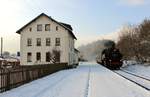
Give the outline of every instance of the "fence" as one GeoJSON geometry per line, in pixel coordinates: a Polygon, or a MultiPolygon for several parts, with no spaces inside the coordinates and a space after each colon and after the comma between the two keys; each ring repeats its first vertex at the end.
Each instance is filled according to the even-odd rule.
{"type": "Polygon", "coordinates": [[[45,76],[60,70],[65,69],[67,68],[67,64],[65,63],[59,63],[57,64],[48,64],[42,65],[26,66],[21,66],[14,68],[9,68],[5,69],[7,68],[4,69],[0,68],[0,92],[3,92],[19,86],[34,80],[45,76]]]}

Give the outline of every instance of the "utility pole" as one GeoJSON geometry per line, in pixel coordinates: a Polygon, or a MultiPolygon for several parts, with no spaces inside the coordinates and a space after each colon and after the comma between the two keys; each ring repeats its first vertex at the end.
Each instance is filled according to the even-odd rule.
{"type": "Polygon", "coordinates": [[[3,57],[3,38],[1,36],[1,57],[3,57]]]}

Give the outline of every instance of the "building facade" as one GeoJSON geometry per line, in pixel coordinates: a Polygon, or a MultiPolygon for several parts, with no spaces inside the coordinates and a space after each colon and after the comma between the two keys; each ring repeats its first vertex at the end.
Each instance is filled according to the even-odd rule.
{"type": "Polygon", "coordinates": [[[66,63],[69,65],[73,65],[74,63],[74,61],[72,61],[76,58],[75,54],[74,45],[76,39],[77,39],[74,34],[71,25],[59,22],[53,19],[47,15],[43,13],[42,13],[34,19],[20,29],[15,33],[17,33],[21,35],[20,42],[20,61],[21,65],[29,65],[40,64],[59,63],[66,63]]]}

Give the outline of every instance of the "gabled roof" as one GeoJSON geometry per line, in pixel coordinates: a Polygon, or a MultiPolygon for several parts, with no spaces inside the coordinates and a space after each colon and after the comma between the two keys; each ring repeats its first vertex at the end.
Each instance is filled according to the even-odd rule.
{"type": "Polygon", "coordinates": [[[74,39],[77,39],[73,32],[71,31],[73,30],[71,26],[71,25],[64,23],[59,22],[47,15],[43,13],[41,13],[41,14],[28,23],[18,30],[17,29],[16,33],[20,34],[21,31],[29,25],[40,17],[43,16],[45,16],[54,22],[58,24],[64,28],[68,30],[68,31],[72,36],[74,39]]]}
{"type": "Polygon", "coordinates": [[[73,27],[72,29],[71,25],[65,23],[59,22],[60,23],[71,30],[73,30],[73,27]]]}

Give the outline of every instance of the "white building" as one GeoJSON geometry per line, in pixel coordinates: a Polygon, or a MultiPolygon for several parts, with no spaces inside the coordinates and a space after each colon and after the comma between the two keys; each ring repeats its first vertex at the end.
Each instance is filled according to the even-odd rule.
{"type": "Polygon", "coordinates": [[[71,25],[59,22],[53,19],[47,15],[43,13],[28,23],[16,32],[17,33],[21,35],[20,42],[20,52],[21,60],[20,58],[21,65],[25,65],[44,64],[48,64],[54,62],[54,61],[58,63],[68,63],[66,64],[71,65],[75,64],[74,61],[76,59],[74,47],[75,40],[77,39],[73,32],[71,25]]]}

